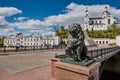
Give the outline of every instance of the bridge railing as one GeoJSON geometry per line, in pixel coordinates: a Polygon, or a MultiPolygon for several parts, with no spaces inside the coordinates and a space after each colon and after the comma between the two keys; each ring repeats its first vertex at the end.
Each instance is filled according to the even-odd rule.
{"type": "MultiPolygon", "coordinates": [[[[116,46],[114,47],[104,48],[93,50],[88,51],[87,56],[89,56],[92,60],[94,58],[98,59],[96,58],[102,57],[112,52],[120,49],[120,46],[116,46]]],[[[67,54],[57,55],[56,53],[55,57],[58,58],[64,58],[68,56],[67,54]]]]}
{"type": "Polygon", "coordinates": [[[4,46],[2,50],[4,52],[16,51],[15,52],[21,51],[25,51],[34,50],[32,51],[37,50],[43,50],[56,49],[64,49],[66,47],[64,46],[59,46],[55,45],[57,46],[4,46]]]}
{"type": "Polygon", "coordinates": [[[117,47],[112,47],[99,49],[93,50],[88,51],[88,54],[87,55],[91,58],[98,58],[108,54],[111,52],[115,51],[119,49],[120,49],[120,46],[115,46],[117,47]]]}

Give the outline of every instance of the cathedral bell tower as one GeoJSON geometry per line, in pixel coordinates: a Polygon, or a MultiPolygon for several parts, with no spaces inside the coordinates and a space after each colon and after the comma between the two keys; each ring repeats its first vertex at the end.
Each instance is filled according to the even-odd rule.
{"type": "Polygon", "coordinates": [[[107,18],[111,16],[111,14],[108,10],[108,7],[106,5],[105,10],[104,12],[103,10],[103,15],[102,16],[103,18],[107,18]]]}
{"type": "Polygon", "coordinates": [[[108,25],[113,24],[111,22],[112,20],[111,19],[112,17],[110,12],[109,11],[107,5],[105,8],[105,12],[104,10],[102,16],[104,20],[104,22],[108,28],[108,25]]]}
{"type": "Polygon", "coordinates": [[[84,29],[87,30],[89,26],[89,18],[88,7],[86,7],[84,18],[84,29]]]}

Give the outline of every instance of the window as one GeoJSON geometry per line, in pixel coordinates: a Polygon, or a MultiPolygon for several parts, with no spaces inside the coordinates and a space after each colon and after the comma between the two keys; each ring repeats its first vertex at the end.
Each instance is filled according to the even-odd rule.
{"type": "Polygon", "coordinates": [[[96,23],[97,25],[97,20],[96,23]]]}
{"type": "Polygon", "coordinates": [[[94,24],[94,21],[91,21],[92,24],[94,24]]]}
{"type": "Polygon", "coordinates": [[[106,44],[108,44],[108,41],[106,41],[106,44]]]}
{"type": "Polygon", "coordinates": [[[17,41],[20,41],[20,39],[17,39],[17,41]]]}
{"type": "Polygon", "coordinates": [[[37,37],[37,42],[39,40],[37,37]]]}
{"type": "Polygon", "coordinates": [[[98,41],[95,42],[98,44],[98,41]]]}
{"type": "Polygon", "coordinates": [[[116,23],[114,20],[114,25],[116,23]]]}
{"type": "Polygon", "coordinates": [[[88,16],[88,14],[85,15],[88,16]]]}
{"type": "Polygon", "coordinates": [[[98,22],[101,24],[101,21],[98,22]]]}
{"type": "Polygon", "coordinates": [[[101,44],[101,41],[99,41],[99,44],[101,44]]]}
{"type": "Polygon", "coordinates": [[[110,18],[109,20],[108,18],[108,24],[112,23],[111,22],[110,18]]]}
{"type": "Polygon", "coordinates": [[[105,43],[103,40],[103,45],[105,43]]]}
{"type": "Polygon", "coordinates": [[[86,25],[86,28],[88,28],[88,25],[86,25]]]}
{"type": "Polygon", "coordinates": [[[16,43],[16,45],[21,45],[18,43],[16,43]]]}

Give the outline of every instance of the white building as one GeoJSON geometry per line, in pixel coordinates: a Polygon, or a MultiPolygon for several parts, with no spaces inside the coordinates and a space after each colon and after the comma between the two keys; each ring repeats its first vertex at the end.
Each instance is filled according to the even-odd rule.
{"type": "Polygon", "coordinates": [[[120,35],[119,35],[117,36],[116,37],[116,45],[120,46],[120,35]]]}
{"type": "Polygon", "coordinates": [[[116,40],[115,39],[103,38],[93,38],[94,42],[98,45],[102,45],[102,46],[106,45],[115,44],[116,42],[116,40]]]}
{"type": "Polygon", "coordinates": [[[85,11],[84,22],[84,27],[86,31],[86,29],[91,30],[107,30],[109,26],[116,23],[117,21],[117,19],[116,18],[112,16],[107,7],[105,7],[105,12],[104,10],[101,17],[94,17],[90,18],[89,16],[89,12],[87,7],[85,11]]]}
{"type": "Polygon", "coordinates": [[[12,36],[8,36],[7,39],[5,37],[4,41],[4,45],[7,46],[15,46],[16,45],[14,36],[10,35],[12,36]],[[8,39],[9,39],[9,40],[8,41],[8,39]]]}
{"type": "Polygon", "coordinates": [[[59,45],[61,41],[60,37],[55,35],[51,36],[45,36],[35,35],[31,34],[33,35],[28,35],[26,36],[21,33],[16,33],[18,34],[7,36],[4,40],[4,46],[43,46],[48,45],[52,46],[55,45],[59,45]]]}

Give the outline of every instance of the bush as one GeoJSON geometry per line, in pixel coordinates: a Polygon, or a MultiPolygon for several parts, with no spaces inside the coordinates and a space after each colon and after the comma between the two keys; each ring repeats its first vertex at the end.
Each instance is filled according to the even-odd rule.
{"type": "Polygon", "coordinates": [[[116,37],[116,35],[120,35],[120,28],[119,28],[114,24],[112,25],[107,29],[109,30],[102,30],[98,31],[98,30],[87,31],[89,37],[96,38],[106,38],[115,39],[116,37]]]}

